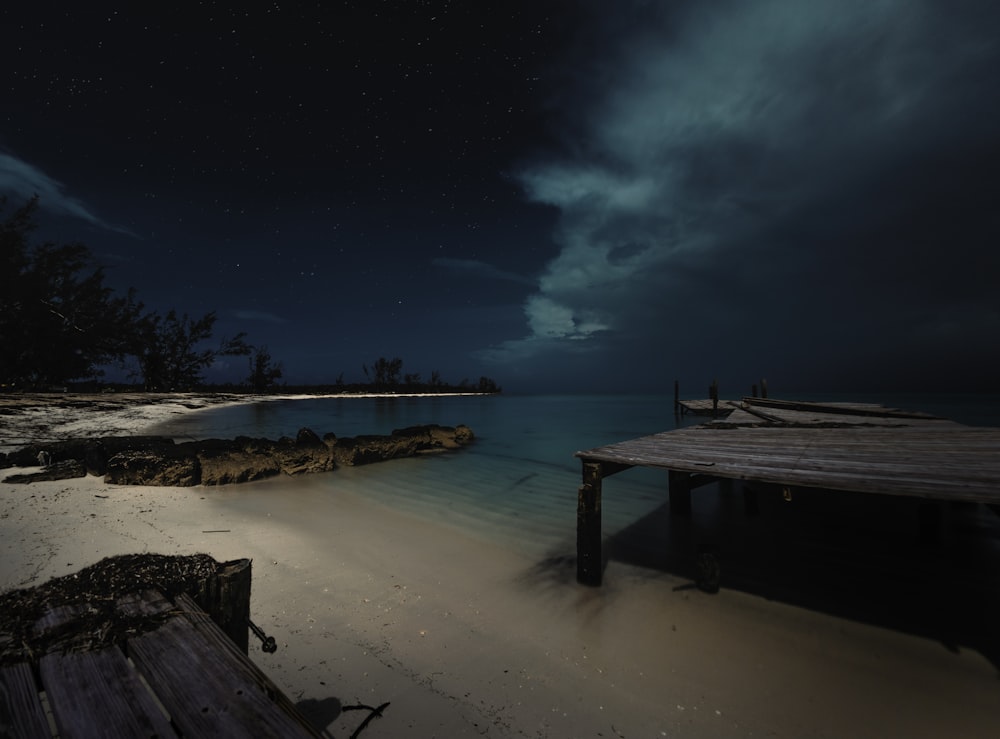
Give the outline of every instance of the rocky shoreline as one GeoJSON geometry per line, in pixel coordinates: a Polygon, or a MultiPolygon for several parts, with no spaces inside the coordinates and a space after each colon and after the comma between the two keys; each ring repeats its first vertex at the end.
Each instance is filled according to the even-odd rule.
{"type": "Polygon", "coordinates": [[[112,436],[30,444],[13,452],[0,455],[0,468],[21,467],[42,469],[4,477],[3,483],[26,484],[39,481],[78,478],[88,474],[104,478],[105,483],[121,485],[167,486],[222,485],[249,482],[282,474],[291,475],[331,471],[340,466],[353,466],[418,455],[460,449],[474,441],[474,433],[466,426],[449,427],[434,424],[395,430],[390,434],[339,438],[332,432],[320,437],[310,429],[302,428],[294,439],[286,437],[276,440],[242,437],[231,440],[213,439],[175,443],[172,438],[156,436],[112,436]]]}

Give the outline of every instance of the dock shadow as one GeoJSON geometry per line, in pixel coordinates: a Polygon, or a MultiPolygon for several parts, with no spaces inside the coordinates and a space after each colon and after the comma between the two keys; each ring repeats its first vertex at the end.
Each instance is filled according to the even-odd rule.
{"type": "Polygon", "coordinates": [[[301,700],[296,703],[296,708],[315,730],[322,736],[330,736],[326,729],[331,724],[339,718],[343,711],[341,700],[335,697],[329,697],[321,699],[310,698],[301,700]]]}
{"type": "Polygon", "coordinates": [[[666,504],[605,539],[604,558],[687,579],[689,589],[699,580],[700,566],[706,558],[717,561],[721,588],[741,591],[772,600],[937,641],[952,652],[965,648],[981,653],[1000,672],[1000,536],[1000,517],[982,505],[941,505],[940,538],[930,542],[921,533],[920,521],[927,520],[927,504],[915,499],[813,490],[795,490],[788,502],[780,489],[761,486],[755,489],[759,512],[752,516],[745,511],[743,491],[739,485],[719,489],[716,485],[694,492],[695,505],[691,517],[671,515],[666,504]]]}

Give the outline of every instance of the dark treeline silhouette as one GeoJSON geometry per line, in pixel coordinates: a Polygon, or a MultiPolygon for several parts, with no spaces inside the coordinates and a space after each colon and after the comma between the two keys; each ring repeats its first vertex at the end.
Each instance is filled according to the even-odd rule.
{"type": "MultiPolygon", "coordinates": [[[[96,265],[87,247],[81,244],[30,243],[39,202],[37,195],[0,222],[0,387],[3,391],[60,389],[97,390],[275,392],[283,375],[283,363],[275,361],[267,347],[248,344],[245,333],[221,340],[211,348],[216,318],[214,310],[196,318],[172,309],[163,314],[147,310],[132,287],[123,297],[106,285],[103,268],[96,265]],[[203,372],[222,356],[249,356],[249,374],[243,382],[206,386],[203,372]],[[116,367],[126,373],[129,383],[103,383],[106,368],[116,367]]],[[[419,373],[402,374],[402,359],[379,357],[370,367],[362,365],[367,383],[344,384],[342,373],[333,384],[281,387],[285,392],[383,392],[470,392],[497,393],[501,390],[491,378],[481,377],[477,385],[464,378],[457,386],[443,382],[436,370],[425,383],[419,373]]],[[[6,209],[7,199],[0,196],[0,215],[6,209]]]]}
{"type": "MultiPolygon", "coordinates": [[[[184,390],[202,382],[202,372],[221,356],[250,354],[254,348],[246,342],[244,333],[221,340],[217,348],[207,348],[217,319],[214,311],[197,318],[171,310],[164,315],[146,309],[132,288],[122,297],[105,284],[104,270],[95,264],[88,248],[81,244],[30,243],[39,199],[35,196],[0,223],[0,373],[0,383],[7,389],[43,389],[77,380],[96,380],[103,376],[105,367],[118,365],[147,390],[184,390]]],[[[6,207],[6,198],[0,198],[0,212],[6,207]]]]}

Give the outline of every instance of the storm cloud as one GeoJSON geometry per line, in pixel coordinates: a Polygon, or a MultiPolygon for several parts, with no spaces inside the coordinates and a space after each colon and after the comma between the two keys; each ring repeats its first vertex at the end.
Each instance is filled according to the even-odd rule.
{"type": "Polygon", "coordinates": [[[672,6],[667,10],[642,2],[616,5],[614,22],[604,23],[597,9],[572,65],[562,69],[560,103],[566,122],[563,148],[525,164],[517,176],[529,200],[559,209],[556,250],[523,306],[527,333],[484,352],[491,361],[561,371],[581,361],[606,365],[605,376],[620,381],[641,362],[664,371],[764,373],[831,385],[848,384],[877,370],[887,383],[925,382],[929,373],[947,371],[977,382],[996,369],[997,349],[981,337],[1000,336],[1000,299],[994,176],[1000,159],[995,132],[1000,121],[992,71],[997,68],[997,12],[988,2],[773,1],[672,6]]]}

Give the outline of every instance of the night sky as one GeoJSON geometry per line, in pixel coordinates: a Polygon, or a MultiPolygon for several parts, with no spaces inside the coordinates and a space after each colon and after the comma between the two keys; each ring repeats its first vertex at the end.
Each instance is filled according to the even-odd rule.
{"type": "MultiPolygon", "coordinates": [[[[360,1],[305,3],[6,3],[0,14],[0,189],[15,202],[40,194],[43,238],[88,245],[116,289],[135,287],[148,308],[197,314],[218,311],[217,336],[243,332],[283,363],[289,384],[363,380],[361,365],[382,356],[403,358],[403,372],[438,373],[448,382],[491,376],[509,392],[671,390],[675,378],[697,396],[717,377],[724,396],[744,393],[762,376],[774,390],[998,390],[1000,373],[1000,8],[994,0],[834,0],[397,2],[360,1]]],[[[239,380],[248,374],[246,358],[232,358],[207,372],[207,381],[239,380]]]]}

